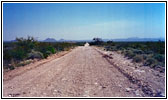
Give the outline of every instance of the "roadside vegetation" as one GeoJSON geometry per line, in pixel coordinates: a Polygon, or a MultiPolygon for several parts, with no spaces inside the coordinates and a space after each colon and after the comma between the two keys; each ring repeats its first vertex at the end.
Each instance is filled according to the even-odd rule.
{"type": "Polygon", "coordinates": [[[77,46],[79,46],[85,44],[81,42],[81,43],[63,42],[39,42],[32,37],[27,37],[29,38],[16,38],[16,41],[14,42],[4,42],[3,45],[3,68],[5,69],[12,70],[16,68],[17,67],[26,65],[30,63],[35,59],[37,60],[44,59],[53,54],[57,53],[61,51],[66,51],[77,46]]]}
{"type": "Polygon", "coordinates": [[[153,42],[116,42],[110,41],[104,42],[99,38],[93,38],[94,42],[90,42],[90,45],[93,45],[103,47],[107,51],[115,51],[122,54],[129,59],[132,59],[132,62],[137,63],[141,63],[145,66],[149,66],[154,69],[158,70],[162,72],[164,72],[165,66],[165,42],[161,41],[153,42]]]}

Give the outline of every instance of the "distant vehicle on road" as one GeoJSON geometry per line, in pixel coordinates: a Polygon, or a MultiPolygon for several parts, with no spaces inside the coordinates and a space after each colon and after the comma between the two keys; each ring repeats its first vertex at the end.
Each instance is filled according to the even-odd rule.
{"type": "Polygon", "coordinates": [[[85,45],[86,47],[89,46],[89,43],[85,43],[84,47],[85,45]]]}

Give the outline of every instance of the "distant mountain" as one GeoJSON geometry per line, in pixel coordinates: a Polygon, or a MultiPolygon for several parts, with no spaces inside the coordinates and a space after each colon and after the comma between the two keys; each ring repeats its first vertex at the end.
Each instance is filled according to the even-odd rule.
{"type": "Polygon", "coordinates": [[[93,40],[71,40],[61,39],[56,42],[89,42],[93,40]]]}
{"type": "Polygon", "coordinates": [[[103,39],[103,41],[109,41],[109,40],[113,41],[117,41],[120,42],[118,41],[125,42],[123,41],[128,42],[137,42],[150,41],[160,41],[158,40],[162,41],[166,41],[165,40],[164,38],[141,38],[135,37],[131,37],[129,38],[115,39],[103,39]]]}
{"type": "Polygon", "coordinates": [[[63,42],[67,40],[61,39],[60,38],[59,42],[63,42]]]}
{"type": "Polygon", "coordinates": [[[11,42],[17,42],[17,40],[11,40],[11,42]]]}
{"type": "MultiPolygon", "coordinates": [[[[133,37],[129,37],[131,38],[127,38],[113,39],[101,39],[104,41],[109,41],[124,42],[138,42],[153,41],[160,41],[158,40],[163,41],[165,41],[165,38],[143,38],[133,37]]],[[[62,39],[58,40],[58,41],[53,38],[48,38],[44,40],[37,40],[40,42],[90,42],[94,40],[70,40],[62,39]]],[[[7,41],[3,40],[3,42],[16,42],[16,40],[9,40],[7,41]]]]}
{"type": "Polygon", "coordinates": [[[42,41],[44,42],[55,42],[57,41],[53,38],[48,38],[44,40],[42,41]]]}
{"type": "Polygon", "coordinates": [[[18,42],[15,40],[3,40],[3,42],[18,42]]]}

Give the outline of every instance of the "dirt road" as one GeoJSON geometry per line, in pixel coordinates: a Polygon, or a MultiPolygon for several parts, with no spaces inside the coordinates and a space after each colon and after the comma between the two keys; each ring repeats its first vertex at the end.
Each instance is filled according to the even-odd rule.
{"type": "Polygon", "coordinates": [[[132,89],[136,88],[138,84],[135,84],[131,83],[129,79],[123,75],[120,71],[108,62],[97,50],[92,47],[88,46],[82,46],[76,48],[69,53],[61,57],[40,65],[39,66],[25,72],[10,79],[6,80],[3,81],[3,96],[6,97],[75,97],[127,97],[146,96],[141,89],[134,91],[132,89]]]}

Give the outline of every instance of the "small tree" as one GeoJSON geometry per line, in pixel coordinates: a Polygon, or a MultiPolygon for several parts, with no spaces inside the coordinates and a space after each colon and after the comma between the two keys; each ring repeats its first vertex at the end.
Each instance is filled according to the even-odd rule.
{"type": "Polygon", "coordinates": [[[21,38],[16,38],[15,47],[13,51],[14,57],[15,58],[19,60],[21,60],[25,58],[26,58],[28,52],[29,54],[33,48],[34,49],[37,44],[37,41],[32,37],[28,36],[28,38],[27,39],[21,38]]]}
{"type": "Polygon", "coordinates": [[[99,45],[103,42],[101,38],[93,38],[93,40],[95,44],[95,45],[99,45]]]}
{"type": "Polygon", "coordinates": [[[31,50],[32,49],[37,45],[37,41],[32,37],[28,36],[28,38],[27,39],[21,38],[16,38],[16,45],[17,47],[21,47],[23,49],[27,52],[30,52],[31,50]]]}

